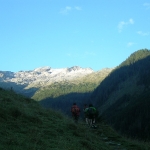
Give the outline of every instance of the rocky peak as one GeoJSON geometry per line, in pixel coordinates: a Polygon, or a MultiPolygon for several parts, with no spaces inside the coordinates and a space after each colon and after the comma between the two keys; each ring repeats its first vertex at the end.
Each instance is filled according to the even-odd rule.
{"type": "Polygon", "coordinates": [[[69,80],[83,76],[94,72],[92,69],[88,68],[83,68],[76,66],[70,67],[72,68],[68,68],[52,69],[51,67],[47,66],[45,67],[40,67],[33,70],[27,71],[20,71],[15,73],[11,72],[5,72],[1,71],[0,74],[0,80],[6,82],[14,82],[17,84],[28,84],[26,85],[35,84],[33,85],[37,84],[42,83],[43,85],[50,84],[54,82],[64,81],[65,80],[69,80]]]}
{"type": "Polygon", "coordinates": [[[5,79],[9,78],[9,79],[14,77],[14,73],[10,71],[0,71],[0,80],[1,78],[5,79]]]}
{"type": "Polygon", "coordinates": [[[73,72],[77,71],[86,72],[92,72],[90,73],[94,72],[92,69],[88,68],[82,68],[78,66],[74,66],[70,68],[67,68],[68,72],[70,72],[75,71],[73,72]]]}
{"type": "Polygon", "coordinates": [[[47,66],[43,67],[40,67],[33,70],[35,72],[49,72],[51,69],[51,67],[47,66]]]}
{"type": "Polygon", "coordinates": [[[73,67],[66,69],[71,72],[72,71],[74,71],[82,69],[81,67],[77,66],[73,66],[73,67]]]}

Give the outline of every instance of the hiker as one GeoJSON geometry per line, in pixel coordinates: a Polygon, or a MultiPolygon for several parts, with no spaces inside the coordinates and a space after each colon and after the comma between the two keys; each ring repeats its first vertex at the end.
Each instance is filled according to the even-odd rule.
{"type": "Polygon", "coordinates": [[[75,123],[78,123],[78,121],[80,113],[80,108],[75,104],[77,103],[73,103],[73,106],[71,107],[71,111],[73,119],[74,119],[75,123]]]}
{"type": "Polygon", "coordinates": [[[87,125],[89,124],[88,119],[87,113],[86,112],[88,108],[88,105],[86,104],[84,104],[84,108],[83,109],[85,121],[87,125]]]}
{"type": "Polygon", "coordinates": [[[88,122],[91,127],[95,127],[95,121],[96,113],[97,111],[95,107],[94,108],[92,104],[89,104],[89,105],[88,109],[85,110],[88,118],[88,122]]]}

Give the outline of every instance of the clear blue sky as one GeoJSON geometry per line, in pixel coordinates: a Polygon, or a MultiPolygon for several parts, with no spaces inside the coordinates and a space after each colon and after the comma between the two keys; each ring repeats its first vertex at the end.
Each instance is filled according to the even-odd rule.
{"type": "Polygon", "coordinates": [[[48,66],[55,68],[63,68],[75,66],[85,67],[89,67],[96,71],[100,70],[107,67],[109,68],[117,66],[131,55],[135,51],[145,48],[150,49],[150,0],[72,0],[0,0],[0,71],[8,71],[17,72],[21,70],[27,71],[28,70],[32,70],[39,67],[48,66]]]}

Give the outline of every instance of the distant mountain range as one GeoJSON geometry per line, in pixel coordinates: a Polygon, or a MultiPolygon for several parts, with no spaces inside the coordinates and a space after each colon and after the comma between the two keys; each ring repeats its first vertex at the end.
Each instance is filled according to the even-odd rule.
{"type": "Polygon", "coordinates": [[[5,71],[0,71],[0,81],[3,82],[13,82],[17,84],[29,84],[27,85],[34,84],[40,84],[41,86],[46,84],[46,85],[50,84],[54,82],[64,81],[66,80],[70,80],[76,78],[81,77],[94,72],[92,69],[88,68],[83,68],[76,66],[69,68],[53,69],[50,67],[43,67],[37,68],[33,70],[27,71],[21,71],[14,73],[15,72],[5,71]]]}
{"type": "Polygon", "coordinates": [[[37,91],[39,89],[43,87],[46,87],[50,85],[55,84],[61,83],[62,84],[72,82],[76,83],[83,82],[83,78],[84,78],[84,82],[89,82],[88,77],[91,81],[90,82],[98,82],[96,79],[96,75],[98,78],[100,73],[103,79],[108,73],[112,71],[112,69],[108,68],[102,69],[101,71],[95,72],[90,68],[82,68],[78,66],[74,66],[70,68],[66,68],[54,69],[48,66],[44,67],[42,67],[34,69],[35,70],[25,71],[14,72],[8,71],[0,71],[0,86],[6,88],[11,88],[17,92],[27,95],[31,96],[35,95],[33,93],[37,91]]]}

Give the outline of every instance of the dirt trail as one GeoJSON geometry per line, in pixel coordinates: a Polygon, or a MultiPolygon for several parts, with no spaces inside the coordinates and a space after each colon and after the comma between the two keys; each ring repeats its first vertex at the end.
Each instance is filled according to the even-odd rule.
{"type": "Polygon", "coordinates": [[[117,133],[109,126],[103,123],[101,124],[97,124],[97,128],[91,128],[86,125],[89,130],[90,130],[100,137],[100,139],[110,146],[111,149],[114,150],[149,150],[147,149],[146,149],[139,144],[139,146],[137,143],[135,144],[132,142],[124,138],[117,133]]]}

